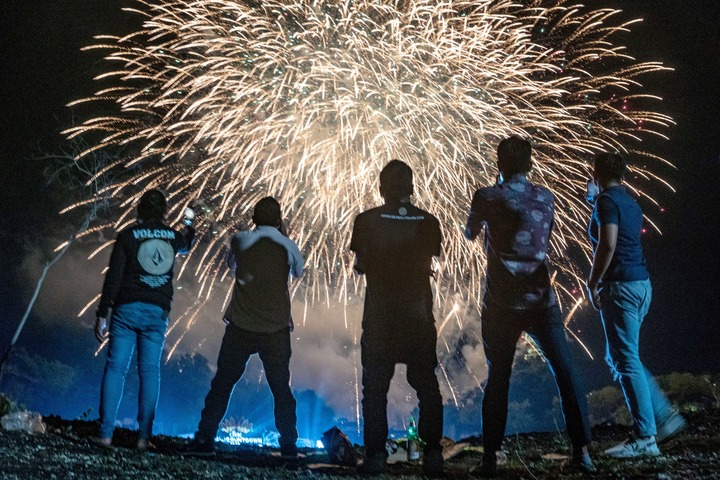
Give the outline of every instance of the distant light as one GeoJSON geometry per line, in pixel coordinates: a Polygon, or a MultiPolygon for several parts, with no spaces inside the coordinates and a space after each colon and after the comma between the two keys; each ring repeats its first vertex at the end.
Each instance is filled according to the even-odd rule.
{"type": "Polygon", "coordinates": [[[321,440],[317,440],[316,443],[316,448],[320,449],[324,449],[324,446],[321,440]]]}

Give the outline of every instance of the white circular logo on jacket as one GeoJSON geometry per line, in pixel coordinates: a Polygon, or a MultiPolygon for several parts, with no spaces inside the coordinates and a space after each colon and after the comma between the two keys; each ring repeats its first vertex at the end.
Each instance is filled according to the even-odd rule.
{"type": "Polygon", "coordinates": [[[169,242],[159,239],[151,239],[142,243],[138,249],[137,258],[140,264],[145,271],[152,275],[162,275],[166,274],[172,269],[174,261],[174,250],[169,242]]]}

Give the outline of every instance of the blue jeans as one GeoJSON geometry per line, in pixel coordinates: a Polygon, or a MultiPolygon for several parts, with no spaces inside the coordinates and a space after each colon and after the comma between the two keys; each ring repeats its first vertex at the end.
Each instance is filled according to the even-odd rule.
{"type": "Polygon", "coordinates": [[[114,429],[116,416],[123,392],[126,374],[136,345],[138,349],[137,361],[140,385],[138,410],[139,438],[148,439],[151,435],[159,393],[160,377],[160,363],[168,321],[167,312],[157,305],[141,302],[117,305],[113,310],[110,325],[108,354],[102,384],[100,406],[100,437],[111,438],[114,429]]]}
{"type": "Polygon", "coordinates": [[[656,435],[657,431],[656,423],[661,422],[673,413],[672,406],[650,373],[641,362],[639,354],[639,340],[640,328],[650,306],[652,293],[650,280],[624,282],[604,282],[601,292],[601,314],[607,342],[606,360],[615,379],[620,381],[627,405],[634,422],[633,429],[635,435],[642,437],[656,435]]]}

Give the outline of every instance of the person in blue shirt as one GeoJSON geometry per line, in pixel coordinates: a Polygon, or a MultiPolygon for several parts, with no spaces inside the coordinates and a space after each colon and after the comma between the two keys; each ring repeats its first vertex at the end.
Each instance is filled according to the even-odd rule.
{"type": "Polygon", "coordinates": [[[686,421],[674,410],[650,373],[640,360],[639,351],[640,328],[651,304],[652,290],[641,241],[643,214],[638,204],[627,192],[623,182],[626,169],[626,160],[618,153],[602,153],[595,156],[593,178],[588,187],[588,200],[595,202],[588,233],[594,250],[592,269],[586,286],[594,308],[600,311],[606,336],[607,348],[606,359],[615,378],[620,381],[628,407],[633,419],[633,435],[626,441],[605,451],[606,455],[623,458],[660,455],[657,444],[676,436],[686,425],[686,421]]]}

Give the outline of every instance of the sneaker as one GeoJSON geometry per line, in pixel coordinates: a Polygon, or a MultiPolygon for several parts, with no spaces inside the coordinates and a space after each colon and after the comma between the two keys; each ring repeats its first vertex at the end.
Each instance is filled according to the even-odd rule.
{"type": "Polygon", "coordinates": [[[145,452],[152,449],[155,449],[155,445],[151,443],[148,439],[142,438],[138,438],[136,446],[136,449],[141,452],[145,452]]]}
{"type": "Polygon", "coordinates": [[[589,454],[581,449],[577,449],[579,450],[574,450],[572,456],[570,464],[572,469],[582,473],[594,473],[597,471],[595,467],[589,454]]]}
{"type": "Polygon", "coordinates": [[[370,456],[365,459],[363,464],[359,467],[358,471],[363,474],[375,475],[384,473],[386,470],[386,455],[383,453],[378,453],[370,456]]]}
{"type": "Polygon", "coordinates": [[[287,446],[281,447],[280,453],[283,460],[298,460],[298,450],[296,445],[289,445],[287,446]]]}
{"type": "Polygon", "coordinates": [[[87,438],[88,442],[94,445],[106,448],[112,448],[112,438],[108,438],[96,436],[91,436],[87,438]]]}
{"type": "Polygon", "coordinates": [[[293,470],[300,468],[300,461],[297,448],[295,444],[281,447],[280,456],[281,456],[281,460],[284,464],[286,468],[293,470]]]}
{"type": "Polygon", "coordinates": [[[444,471],[444,459],[441,450],[431,450],[424,453],[422,468],[426,476],[431,477],[439,477],[443,475],[444,471]]]}
{"type": "Polygon", "coordinates": [[[658,445],[669,441],[675,438],[684,430],[688,427],[688,424],[684,417],[676,412],[674,412],[663,421],[657,425],[657,430],[656,441],[658,445]]]}
{"type": "Polygon", "coordinates": [[[630,438],[622,443],[615,446],[604,451],[607,456],[618,458],[654,457],[660,455],[654,435],[646,438],[630,438]]]}
{"type": "Polygon", "coordinates": [[[214,441],[205,441],[201,440],[196,437],[180,452],[183,456],[206,457],[210,457],[215,455],[214,441]]]}

